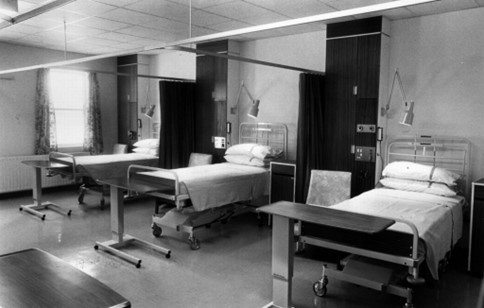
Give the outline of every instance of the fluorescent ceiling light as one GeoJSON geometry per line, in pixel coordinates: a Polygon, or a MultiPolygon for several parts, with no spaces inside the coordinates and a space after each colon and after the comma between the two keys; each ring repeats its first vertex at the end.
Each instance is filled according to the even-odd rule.
{"type": "MultiPolygon", "coordinates": [[[[316,22],[326,22],[340,18],[378,12],[432,2],[441,0],[398,0],[384,3],[345,10],[329,13],[294,19],[286,21],[273,23],[217,33],[209,35],[201,36],[188,39],[160,45],[150,46],[117,52],[85,57],[71,60],[35,65],[28,67],[19,68],[0,71],[0,75],[5,74],[31,70],[41,68],[55,67],[74,64],[120,56],[145,52],[158,49],[162,49],[171,46],[180,46],[224,39],[239,35],[300,25],[316,22]]],[[[60,4],[64,4],[75,0],[57,0],[53,3],[60,4]]],[[[0,29],[2,28],[2,24],[0,24],[0,29]]]]}

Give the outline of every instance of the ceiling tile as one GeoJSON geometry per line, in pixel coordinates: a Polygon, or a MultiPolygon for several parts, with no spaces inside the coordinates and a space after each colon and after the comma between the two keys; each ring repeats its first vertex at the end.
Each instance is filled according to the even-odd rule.
{"type": "MultiPolygon", "coordinates": [[[[100,34],[106,32],[105,30],[95,29],[97,28],[91,28],[75,24],[68,24],[70,25],[66,25],[65,30],[68,34],[72,34],[88,36],[92,36],[100,34]]],[[[64,27],[60,28],[56,28],[52,31],[64,33],[64,27]]]]}
{"type": "Polygon", "coordinates": [[[458,8],[459,9],[468,9],[478,7],[477,3],[472,0],[461,0],[457,1],[453,0],[442,0],[435,2],[427,3],[410,7],[407,9],[418,15],[427,15],[444,13],[454,11],[458,8]]]}
{"type": "Polygon", "coordinates": [[[100,34],[95,36],[95,37],[103,39],[113,40],[119,42],[129,42],[129,41],[138,39],[138,37],[121,33],[115,32],[107,32],[100,34]]]}
{"type": "Polygon", "coordinates": [[[203,26],[201,27],[230,21],[230,19],[222,16],[211,13],[204,11],[195,9],[193,10],[192,11],[192,25],[203,26]]]}
{"type": "MultiPolygon", "coordinates": [[[[18,23],[20,24],[15,24],[11,26],[8,27],[8,30],[15,32],[18,32],[26,34],[33,34],[41,31],[41,29],[35,27],[30,25],[26,25],[22,23],[18,23]]],[[[0,34],[1,34],[3,30],[4,29],[0,30],[0,34]]]]}
{"type": "Polygon", "coordinates": [[[226,31],[238,29],[252,26],[252,25],[238,21],[229,21],[231,22],[227,22],[214,25],[207,26],[206,28],[222,32],[222,31],[226,31]]]}
{"type": "MultiPolygon", "coordinates": [[[[131,27],[119,30],[119,32],[130,35],[142,38],[147,38],[151,39],[160,40],[164,42],[167,42],[181,39],[180,35],[175,34],[167,31],[151,29],[137,26],[133,26],[135,27],[131,27]]],[[[188,32],[187,34],[185,37],[188,37],[188,32]]]]}
{"type": "Polygon", "coordinates": [[[79,14],[74,12],[66,11],[64,11],[56,9],[45,13],[41,15],[44,18],[50,19],[57,20],[61,23],[66,22],[66,23],[70,23],[74,22],[87,18],[87,15],[83,14],[79,14]]]}
{"type": "Polygon", "coordinates": [[[136,11],[154,15],[182,22],[189,23],[189,8],[186,6],[164,0],[142,0],[133,4],[126,6],[126,8],[136,11]]]}
{"type": "Polygon", "coordinates": [[[76,25],[80,25],[88,27],[95,28],[107,31],[113,31],[124,28],[131,25],[124,23],[101,18],[97,17],[93,17],[91,18],[85,19],[77,23],[76,24],[76,25]]]}
{"type": "Polygon", "coordinates": [[[40,29],[41,30],[48,30],[57,27],[63,27],[63,21],[61,20],[42,17],[44,16],[42,15],[26,20],[21,24],[32,26],[40,29]]]}
{"type": "Polygon", "coordinates": [[[114,9],[117,8],[113,6],[89,0],[83,0],[81,1],[75,1],[68,4],[60,8],[61,10],[68,11],[80,14],[83,14],[91,16],[95,16],[114,9]]]}
{"type": "MultiPolygon", "coordinates": [[[[204,9],[209,7],[227,3],[237,1],[239,0],[192,0],[191,2],[192,8],[204,9]]],[[[183,5],[189,6],[190,4],[190,0],[169,0],[183,5]]]]}
{"type": "Polygon", "coordinates": [[[151,23],[156,22],[160,19],[159,17],[134,11],[125,9],[116,9],[111,11],[110,11],[100,15],[99,17],[110,20],[126,23],[133,25],[143,25],[147,23],[151,23]]]}
{"type": "Polygon", "coordinates": [[[304,17],[309,16],[326,13],[333,12],[334,9],[319,1],[315,0],[300,0],[296,1],[290,0],[245,0],[245,1],[253,4],[259,6],[269,9],[269,10],[283,14],[292,18],[304,17]]]}
{"type": "Polygon", "coordinates": [[[269,12],[268,10],[268,12],[262,15],[256,15],[244,18],[243,21],[250,24],[255,25],[261,25],[271,23],[278,22],[290,19],[289,17],[275,13],[269,12]]]}
{"type": "Polygon", "coordinates": [[[206,11],[237,20],[243,20],[249,17],[267,14],[269,12],[267,9],[245,2],[238,1],[234,2],[231,2],[211,7],[205,9],[206,11]]]}
{"type": "Polygon", "coordinates": [[[93,0],[96,2],[107,4],[118,7],[124,7],[124,6],[132,4],[142,0],[93,0]]]}

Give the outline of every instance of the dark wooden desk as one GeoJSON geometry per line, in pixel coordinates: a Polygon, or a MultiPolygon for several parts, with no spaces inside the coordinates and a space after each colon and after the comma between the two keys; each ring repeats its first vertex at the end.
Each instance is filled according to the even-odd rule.
{"type": "Polygon", "coordinates": [[[264,307],[282,307],[287,308],[292,307],[292,284],[294,257],[294,220],[361,232],[370,233],[377,233],[386,229],[396,222],[392,220],[366,215],[359,214],[336,210],[326,207],[313,206],[284,201],[280,201],[269,205],[258,208],[258,211],[273,215],[272,262],[273,290],[273,301],[264,307]]]}
{"type": "Polygon", "coordinates": [[[0,307],[18,308],[43,307],[49,308],[60,307],[78,308],[93,307],[131,307],[130,302],[104,284],[64,261],[48,253],[38,249],[29,249],[0,256],[0,307]]]}
{"type": "Polygon", "coordinates": [[[49,201],[42,202],[42,182],[41,169],[48,169],[65,168],[66,165],[61,164],[43,160],[30,160],[28,161],[22,161],[22,163],[33,168],[33,175],[34,179],[33,188],[33,204],[27,205],[21,205],[19,209],[21,211],[23,210],[39,217],[43,220],[45,220],[46,215],[38,211],[40,210],[50,209],[65,215],[70,216],[72,210],[65,210],[60,207],[56,204],[49,201]]]}
{"type": "Polygon", "coordinates": [[[170,258],[171,254],[171,250],[153,244],[126,234],[124,234],[124,191],[128,190],[127,178],[113,178],[111,179],[107,179],[99,180],[99,182],[110,186],[110,200],[111,224],[112,240],[104,242],[96,242],[95,249],[101,248],[102,249],[110,252],[134,264],[138,269],[141,265],[141,259],[132,256],[117,249],[132,243],[137,243],[145,247],[165,254],[166,258],[170,258]]]}

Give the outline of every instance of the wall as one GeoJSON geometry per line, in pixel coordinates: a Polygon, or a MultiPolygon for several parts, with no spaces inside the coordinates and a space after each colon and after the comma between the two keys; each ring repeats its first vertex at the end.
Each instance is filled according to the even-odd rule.
{"type": "MultiPolygon", "coordinates": [[[[239,104],[239,122],[284,123],[288,126],[288,158],[296,159],[298,109],[299,103],[299,76],[301,72],[242,62],[240,66],[240,80],[244,80],[246,86],[253,97],[260,100],[259,113],[257,120],[252,119],[246,115],[250,107],[251,103],[247,96],[242,95],[239,104]]],[[[241,43],[240,48],[241,56],[254,59],[320,71],[325,71],[325,49],[326,31],[320,31],[303,34],[265,39],[241,43]]]]}
{"type": "MultiPolygon", "coordinates": [[[[147,74],[153,76],[177,78],[192,80],[196,80],[196,58],[195,54],[176,51],[161,51],[160,54],[140,57],[143,63],[146,63],[148,66],[144,72],[139,74],[147,74]]],[[[150,134],[153,131],[152,126],[160,121],[160,111],[159,103],[160,99],[159,92],[159,79],[147,78],[137,78],[140,85],[139,90],[139,104],[140,108],[146,105],[146,102],[149,96],[150,104],[156,104],[156,107],[154,115],[151,120],[143,116],[139,117],[143,120],[143,132],[147,132],[149,127],[150,134]]],[[[143,138],[146,138],[146,133],[144,133],[143,138]]]]}
{"type": "MultiPolygon", "coordinates": [[[[13,77],[14,80],[0,80],[0,156],[32,155],[34,153],[35,131],[34,125],[35,121],[35,107],[34,103],[36,82],[36,70],[1,76],[0,77],[13,77]]],[[[38,64],[60,61],[64,60],[64,53],[45,49],[0,43],[0,70],[22,67],[38,64]]],[[[117,97],[116,90],[117,84],[115,75],[98,74],[101,93],[101,106],[104,144],[106,151],[110,152],[117,139],[117,109],[116,105],[117,97]]],[[[116,71],[116,60],[107,59],[78,65],[77,67],[103,70],[116,71]]],[[[77,54],[68,54],[68,59],[82,56],[77,54]]]]}
{"type": "Polygon", "coordinates": [[[403,107],[399,90],[395,89],[392,101],[393,117],[387,120],[387,137],[404,134],[423,134],[448,135],[469,138],[472,147],[471,156],[471,180],[484,177],[484,81],[484,55],[482,47],[484,43],[484,8],[469,10],[409,19],[392,22],[392,28],[390,62],[391,79],[395,68],[399,68],[407,100],[415,101],[415,117],[413,126],[408,128],[397,123],[403,107]]]}

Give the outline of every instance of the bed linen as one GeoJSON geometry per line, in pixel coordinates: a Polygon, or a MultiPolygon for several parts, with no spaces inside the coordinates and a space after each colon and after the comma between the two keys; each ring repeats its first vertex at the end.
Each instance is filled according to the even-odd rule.
{"type": "Polygon", "coordinates": [[[179,183],[179,194],[189,194],[191,202],[196,211],[201,211],[236,202],[251,200],[261,197],[268,192],[269,174],[269,170],[264,168],[230,163],[221,163],[217,164],[205,165],[176,169],[142,172],[139,173],[146,176],[153,177],[155,182],[157,178],[171,178],[173,173],[178,177],[179,183]]]}
{"type": "MultiPolygon", "coordinates": [[[[137,153],[125,153],[123,154],[118,154],[83,156],[75,156],[75,160],[77,171],[82,175],[88,175],[95,180],[111,178],[126,177],[128,167],[132,164],[151,166],[158,166],[158,157],[152,155],[137,153]]],[[[62,162],[70,166],[72,163],[72,158],[66,157],[56,157],[55,161],[62,162]]]]}
{"type": "MultiPolygon", "coordinates": [[[[460,197],[446,197],[416,192],[401,191],[392,189],[382,188],[378,188],[365,192],[360,195],[332,206],[332,208],[336,209],[371,215],[404,220],[413,223],[416,227],[419,234],[419,238],[423,240],[425,244],[425,256],[428,267],[434,279],[438,279],[438,267],[439,261],[443,259],[452,246],[461,238],[463,225],[462,211],[464,203],[464,198],[460,197]]],[[[398,222],[389,228],[396,231],[408,233],[412,233],[411,229],[405,224],[398,222]]]]}

